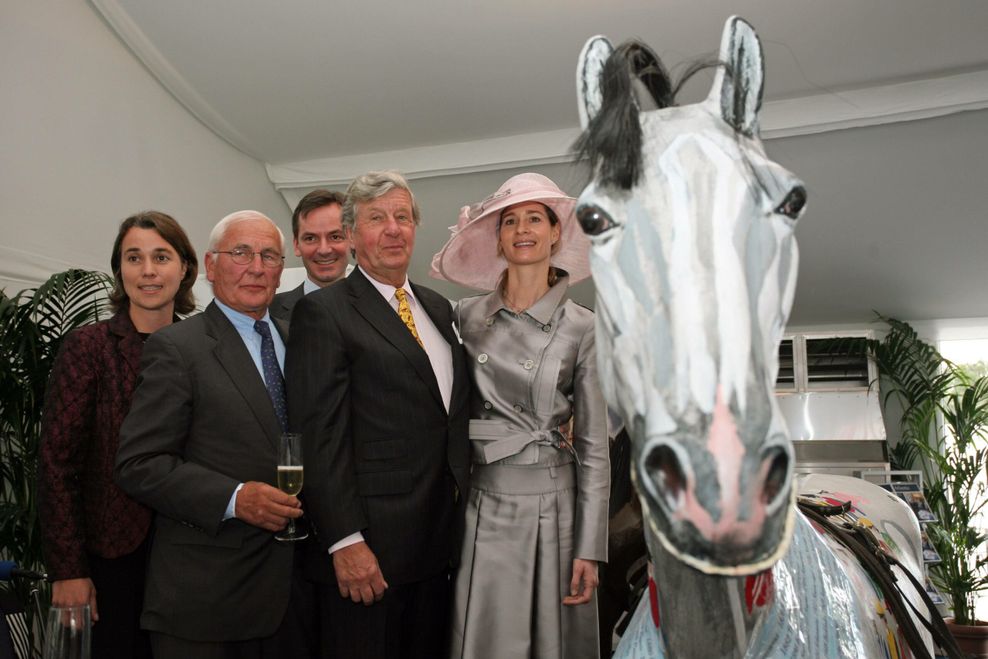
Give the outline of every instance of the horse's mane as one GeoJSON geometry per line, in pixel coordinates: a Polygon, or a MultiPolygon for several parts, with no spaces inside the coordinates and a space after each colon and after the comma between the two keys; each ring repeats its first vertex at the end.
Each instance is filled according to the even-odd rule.
{"type": "Polygon", "coordinates": [[[726,65],[719,61],[700,60],[690,65],[675,85],[656,54],[645,43],[632,39],[617,47],[606,61],[600,75],[601,104],[599,112],[592,118],[574,146],[579,159],[588,159],[592,169],[604,185],[614,185],[628,191],[640,178],[642,157],[642,136],[638,113],[642,110],[665,108],[675,105],[675,96],[686,81],[703,69],[726,65]]]}

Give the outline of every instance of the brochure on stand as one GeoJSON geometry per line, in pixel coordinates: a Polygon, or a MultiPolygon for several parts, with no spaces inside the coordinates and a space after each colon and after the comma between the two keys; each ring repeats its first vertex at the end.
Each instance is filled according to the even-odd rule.
{"type": "Polygon", "coordinates": [[[921,533],[922,549],[924,563],[929,564],[940,563],[942,559],[930,541],[924,526],[921,533]]]}
{"type": "Polygon", "coordinates": [[[907,503],[913,511],[920,523],[924,524],[938,521],[923,494],[922,473],[918,471],[865,470],[860,473],[861,478],[878,485],[891,492],[907,503]]]}

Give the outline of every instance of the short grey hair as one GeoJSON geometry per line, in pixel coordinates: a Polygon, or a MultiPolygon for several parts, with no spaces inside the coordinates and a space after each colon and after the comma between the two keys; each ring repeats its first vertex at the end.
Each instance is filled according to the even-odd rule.
{"type": "Polygon", "coordinates": [[[215,252],[227,233],[234,225],[248,221],[265,221],[271,224],[278,233],[282,252],[285,252],[285,240],[284,235],[280,228],[269,218],[265,215],[259,212],[251,210],[241,210],[230,214],[221,219],[214,227],[210,233],[207,250],[210,252],[215,252]]]}
{"type": "Polygon", "coordinates": [[[381,171],[373,171],[357,176],[350,184],[346,192],[346,200],[342,207],[342,224],[345,229],[353,230],[356,219],[356,204],[368,202],[380,197],[395,189],[405,190],[411,198],[413,219],[417,226],[420,222],[420,213],[418,205],[406,179],[398,172],[391,169],[381,171]]]}

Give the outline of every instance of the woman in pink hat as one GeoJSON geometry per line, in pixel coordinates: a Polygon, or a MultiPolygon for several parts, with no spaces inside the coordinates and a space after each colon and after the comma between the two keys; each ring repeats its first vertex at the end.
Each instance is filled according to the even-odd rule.
{"type": "Polygon", "coordinates": [[[597,380],[593,313],[567,299],[568,284],[588,277],[588,243],[573,217],[575,201],[544,176],[528,172],[511,178],[494,194],[478,204],[463,208],[450,240],[433,259],[433,276],[491,292],[458,302],[458,330],[470,358],[475,385],[470,426],[473,463],[464,544],[455,581],[451,653],[454,658],[594,658],[599,656],[596,594],[598,561],[606,560],[609,478],[606,408],[597,380]]]}

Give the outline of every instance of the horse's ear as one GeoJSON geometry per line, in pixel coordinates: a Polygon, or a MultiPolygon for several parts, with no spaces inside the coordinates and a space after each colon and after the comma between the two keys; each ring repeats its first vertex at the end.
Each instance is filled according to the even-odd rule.
{"type": "Polygon", "coordinates": [[[733,16],[726,22],[721,44],[720,59],[727,66],[719,71],[710,96],[719,103],[723,119],[741,133],[751,137],[756,136],[759,130],[759,114],[761,107],[764,79],[764,64],[761,44],[752,26],[739,17],[733,16]]]}
{"type": "Polygon", "coordinates": [[[584,46],[579,57],[577,73],[577,87],[579,111],[581,128],[586,130],[590,122],[598,113],[602,105],[601,73],[608,58],[614,51],[612,44],[605,36],[597,35],[589,39],[584,46]]]}

